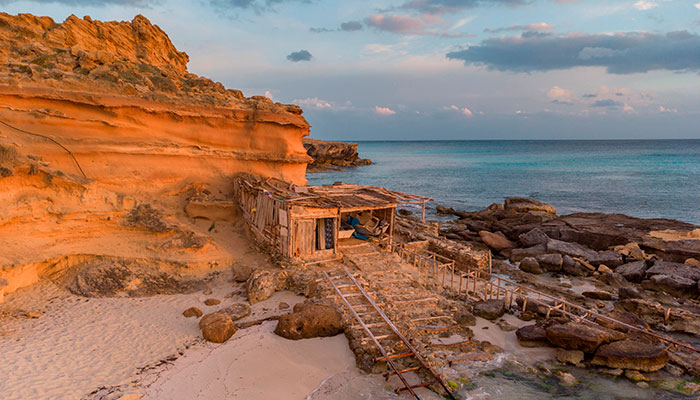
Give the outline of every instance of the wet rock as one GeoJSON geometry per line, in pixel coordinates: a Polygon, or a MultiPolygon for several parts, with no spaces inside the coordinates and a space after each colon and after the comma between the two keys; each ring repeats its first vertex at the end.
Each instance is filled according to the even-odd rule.
{"type": "Polygon", "coordinates": [[[261,270],[257,270],[251,274],[248,280],[248,285],[247,289],[249,302],[252,304],[265,300],[272,296],[277,291],[277,280],[274,274],[269,271],[261,270]]]}
{"type": "Polygon", "coordinates": [[[545,245],[550,238],[539,228],[535,228],[525,233],[520,235],[519,238],[520,242],[522,243],[524,247],[530,247],[538,245],[545,245]]]}
{"type": "Polygon", "coordinates": [[[549,346],[549,342],[547,339],[545,330],[542,326],[534,325],[529,325],[519,328],[516,332],[516,336],[521,346],[526,347],[538,347],[549,346]]]}
{"type": "Polygon", "coordinates": [[[571,374],[566,372],[560,371],[555,372],[555,376],[558,380],[561,385],[566,386],[575,386],[578,382],[576,378],[571,374]]]}
{"type": "Polygon", "coordinates": [[[596,352],[592,362],[593,364],[606,366],[610,368],[621,368],[629,370],[637,370],[649,372],[655,371],[664,367],[669,360],[668,352],[663,348],[650,345],[643,342],[632,340],[623,340],[612,343],[601,345],[596,352]]]}
{"type": "Polygon", "coordinates": [[[571,257],[579,257],[588,260],[596,259],[598,255],[597,252],[587,247],[581,245],[577,243],[566,242],[554,239],[550,239],[547,243],[547,251],[559,253],[563,255],[567,255],[571,257]]]}
{"type": "Polygon", "coordinates": [[[582,292],[583,297],[584,296],[592,299],[603,300],[612,300],[612,294],[608,292],[600,291],[586,291],[582,292]]]}
{"type": "Polygon", "coordinates": [[[648,287],[653,290],[661,290],[674,296],[681,297],[690,297],[697,294],[697,282],[680,276],[664,275],[654,275],[650,277],[651,285],[648,287]]]}
{"type": "Polygon", "coordinates": [[[649,379],[638,371],[636,370],[626,370],[624,376],[628,379],[633,382],[645,382],[649,380],[649,379]]]}
{"type": "Polygon", "coordinates": [[[189,308],[183,312],[183,316],[188,317],[186,318],[194,317],[198,318],[202,316],[204,314],[203,313],[199,308],[195,307],[191,307],[189,308]]]}
{"type": "Polygon", "coordinates": [[[552,215],[556,215],[557,209],[546,203],[537,200],[519,197],[505,198],[504,205],[504,210],[508,213],[524,213],[539,212],[552,215]]]}
{"type": "Polygon", "coordinates": [[[334,336],[343,332],[342,318],[340,313],[332,306],[313,304],[297,304],[294,308],[294,312],[280,317],[275,332],[278,335],[293,340],[297,340],[307,338],[334,336]]]}
{"type": "Polygon", "coordinates": [[[536,246],[530,247],[523,249],[516,248],[510,251],[509,259],[513,262],[517,262],[527,257],[535,257],[546,252],[546,245],[538,245],[536,246]]]}
{"type": "Polygon", "coordinates": [[[615,272],[620,274],[627,280],[631,282],[639,283],[645,278],[647,269],[646,262],[642,260],[643,261],[637,261],[625,264],[616,268],[615,272]]]}
{"type": "Polygon", "coordinates": [[[490,320],[494,320],[499,318],[503,316],[505,312],[505,301],[498,299],[492,299],[490,300],[480,301],[475,303],[472,312],[476,316],[481,317],[490,320]]]}
{"type": "Polygon", "coordinates": [[[221,310],[220,311],[225,313],[229,315],[234,322],[251,314],[251,309],[249,305],[244,303],[239,302],[231,305],[221,310]]]}
{"type": "Polygon", "coordinates": [[[623,375],[625,370],[618,368],[615,369],[608,369],[601,372],[603,374],[608,375],[614,377],[618,377],[623,375]]]}
{"type": "Polygon", "coordinates": [[[700,280],[700,269],[696,267],[684,264],[662,261],[656,261],[653,266],[646,271],[648,275],[652,276],[655,275],[662,275],[677,276],[696,281],[700,280]]]}
{"type": "Polygon", "coordinates": [[[229,315],[223,312],[218,312],[203,316],[199,323],[199,326],[202,332],[203,337],[207,340],[214,343],[222,343],[226,341],[237,331],[237,327],[229,315]]]}
{"type": "Polygon", "coordinates": [[[594,353],[600,345],[612,342],[612,341],[621,340],[626,338],[625,334],[595,325],[578,322],[567,322],[569,323],[552,325],[546,329],[546,337],[554,346],[569,350],[580,350],[586,353],[594,353]]]}
{"type": "Polygon", "coordinates": [[[562,270],[567,274],[574,276],[588,276],[591,272],[589,269],[569,256],[564,255],[562,261],[562,270]]]}
{"type": "Polygon", "coordinates": [[[221,302],[220,300],[212,298],[208,299],[207,298],[204,302],[204,304],[208,306],[212,306],[220,304],[221,302]]]}
{"type": "Polygon", "coordinates": [[[548,271],[556,272],[562,270],[563,259],[561,254],[543,254],[545,255],[540,255],[536,257],[536,259],[541,267],[548,271]]]}
{"type": "Polygon", "coordinates": [[[557,348],[555,356],[559,362],[566,364],[567,363],[574,365],[579,364],[584,359],[584,355],[583,351],[577,350],[566,350],[561,348],[557,348]]]}
{"type": "Polygon", "coordinates": [[[700,335],[700,317],[695,313],[677,308],[671,310],[666,323],[666,308],[655,302],[644,299],[625,299],[616,302],[616,306],[639,317],[654,328],[672,331],[678,331],[696,335],[700,335]]]}
{"type": "Polygon", "coordinates": [[[526,272],[535,274],[539,274],[544,273],[538,262],[535,258],[531,257],[526,257],[521,260],[519,266],[521,270],[526,272]]]}
{"type": "Polygon", "coordinates": [[[493,249],[497,251],[501,251],[515,248],[517,246],[508,239],[500,235],[483,230],[478,232],[479,236],[486,245],[493,249]]]}

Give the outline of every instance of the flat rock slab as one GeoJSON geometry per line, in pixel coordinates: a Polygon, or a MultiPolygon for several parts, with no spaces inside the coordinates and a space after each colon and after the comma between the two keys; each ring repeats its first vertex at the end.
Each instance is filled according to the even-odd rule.
{"type": "Polygon", "coordinates": [[[524,347],[542,347],[549,346],[550,344],[546,336],[546,332],[544,328],[540,326],[532,324],[534,325],[529,325],[519,328],[516,332],[516,336],[520,345],[524,347]]]}
{"type": "Polygon", "coordinates": [[[546,329],[546,337],[552,345],[568,350],[580,350],[586,353],[594,353],[600,345],[627,338],[627,336],[623,333],[595,325],[576,322],[567,322],[569,323],[553,325],[546,329]]]}
{"type": "Polygon", "coordinates": [[[600,346],[592,361],[593,364],[606,366],[610,368],[616,368],[629,369],[650,372],[658,370],[664,367],[670,358],[666,350],[662,347],[657,347],[643,342],[632,340],[623,340],[600,346]]]}
{"type": "Polygon", "coordinates": [[[700,268],[685,264],[662,261],[656,261],[653,266],[645,272],[649,275],[662,275],[677,276],[696,281],[700,280],[700,268]]]}
{"type": "Polygon", "coordinates": [[[638,283],[642,281],[646,277],[647,266],[645,261],[637,261],[629,263],[620,266],[615,269],[615,272],[620,273],[627,281],[638,283]]]}

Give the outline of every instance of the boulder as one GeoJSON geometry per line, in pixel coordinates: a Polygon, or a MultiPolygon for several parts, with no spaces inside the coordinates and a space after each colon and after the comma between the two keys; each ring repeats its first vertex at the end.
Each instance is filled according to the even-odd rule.
{"type": "Polygon", "coordinates": [[[515,248],[517,246],[512,242],[503,236],[483,230],[478,232],[478,233],[483,242],[489,247],[497,251],[501,251],[515,248]]]}
{"type": "Polygon", "coordinates": [[[602,291],[583,291],[582,295],[589,298],[599,300],[605,300],[607,301],[612,300],[612,294],[608,292],[602,291]]]}
{"type": "Polygon", "coordinates": [[[526,233],[519,235],[519,239],[524,247],[530,247],[538,245],[545,245],[550,238],[545,234],[543,230],[539,228],[534,228],[526,233]]]}
{"type": "Polygon", "coordinates": [[[557,211],[554,207],[546,203],[533,199],[519,197],[505,198],[504,207],[504,211],[511,213],[523,213],[540,212],[546,214],[556,215],[557,211]]]}
{"type": "Polygon", "coordinates": [[[521,249],[517,248],[510,251],[509,259],[513,262],[517,262],[520,261],[524,258],[529,257],[535,257],[541,254],[546,253],[546,245],[537,245],[529,248],[521,249]]]}
{"type": "Polygon", "coordinates": [[[564,324],[556,324],[551,326],[546,329],[546,336],[549,341],[554,346],[569,350],[580,350],[586,353],[594,353],[600,345],[612,342],[613,341],[626,339],[626,334],[591,324],[579,322],[569,322],[564,324]]]}
{"type": "Polygon", "coordinates": [[[474,304],[472,312],[475,316],[481,317],[490,320],[494,320],[499,318],[503,316],[505,312],[505,301],[498,299],[492,299],[490,300],[480,301],[474,304]]]}
{"type": "Polygon", "coordinates": [[[189,308],[183,312],[183,316],[188,317],[186,318],[194,317],[198,317],[196,318],[202,317],[203,313],[199,308],[195,307],[191,307],[189,308]]]}
{"type": "Polygon", "coordinates": [[[536,257],[536,259],[541,267],[548,271],[556,272],[561,271],[563,263],[563,258],[561,254],[544,254],[536,257]]]}
{"type": "Polygon", "coordinates": [[[576,243],[567,242],[554,239],[550,239],[546,245],[547,251],[558,253],[572,257],[579,257],[588,260],[593,260],[598,258],[598,253],[595,251],[589,248],[576,243]]]}
{"type": "Polygon", "coordinates": [[[549,342],[547,339],[545,330],[542,326],[534,325],[529,325],[519,328],[516,332],[516,336],[521,346],[526,347],[538,347],[549,346],[549,342]]]}
{"type": "Polygon", "coordinates": [[[454,320],[459,324],[463,326],[476,326],[476,319],[474,315],[470,312],[462,308],[460,308],[453,316],[454,320]]]}
{"type": "Polygon", "coordinates": [[[684,264],[696,267],[700,267],[700,261],[697,259],[693,258],[689,258],[685,260],[684,264]]]}
{"type": "Polygon", "coordinates": [[[646,275],[647,267],[645,261],[637,261],[625,264],[616,268],[615,272],[620,274],[627,280],[631,282],[638,283],[642,281],[646,275]]]}
{"type": "Polygon", "coordinates": [[[229,315],[234,322],[251,314],[251,309],[249,305],[241,302],[237,302],[221,310],[220,311],[225,313],[229,315]]]}
{"type": "Polygon", "coordinates": [[[569,350],[558,348],[555,355],[556,359],[560,362],[565,364],[567,363],[575,365],[583,361],[584,357],[584,352],[579,350],[569,350]]]}
{"type": "Polygon", "coordinates": [[[650,288],[654,290],[661,290],[674,296],[681,297],[690,297],[696,295],[698,290],[698,284],[694,281],[681,276],[665,275],[653,275],[650,279],[651,283],[650,288]]]}
{"type": "Polygon", "coordinates": [[[251,274],[248,280],[248,298],[250,303],[253,304],[271,297],[277,291],[277,280],[272,272],[263,270],[257,270],[251,274]]]}
{"type": "Polygon", "coordinates": [[[535,274],[539,274],[544,273],[538,262],[535,258],[531,257],[526,257],[520,261],[519,268],[523,271],[535,274]]]}
{"type": "Polygon", "coordinates": [[[565,255],[562,260],[562,270],[567,274],[575,276],[588,276],[591,272],[587,267],[570,257],[565,255]]]}
{"type": "Polygon", "coordinates": [[[326,305],[314,304],[297,304],[294,308],[293,313],[286,315],[280,317],[274,332],[278,335],[287,339],[296,340],[307,338],[335,336],[343,332],[342,316],[334,307],[326,305]]]}
{"type": "Polygon", "coordinates": [[[681,277],[695,281],[700,280],[700,268],[685,264],[662,261],[656,261],[653,266],[646,271],[648,275],[668,275],[677,277],[681,277]]]}
{"type": "Polygon", "coordinates": [[[222,343],[229,339],[237,330],[237,327],[229,315],[224,312],[217,312],[203,316],[199,323],[199,326],[202,332],[203,337],[207,340],[214,343],[222,343]]]}
{"type": "Polygon", "coordinates": [[[656,371],[664,367],[669,360],[669,356],[666,350],[662,347],[657,347],[643,342],[632,340],[624,340],[602,345],[596,352],[592,364],[605,366],[611,368],[618,368],[651,372],[656,371]]]}

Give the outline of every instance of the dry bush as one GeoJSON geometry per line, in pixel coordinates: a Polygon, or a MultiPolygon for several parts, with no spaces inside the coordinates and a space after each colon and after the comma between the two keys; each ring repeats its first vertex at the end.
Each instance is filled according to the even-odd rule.
{"type": "Polygon", "coordinates": [[[19,156],[18,152],[15,148],[6,146],[0,145],[0,167],[11,167],[15,165],[19,156]]]}

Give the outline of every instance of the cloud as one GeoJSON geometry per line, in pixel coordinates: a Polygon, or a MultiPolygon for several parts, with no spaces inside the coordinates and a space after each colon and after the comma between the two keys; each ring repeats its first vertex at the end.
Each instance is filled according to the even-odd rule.
{"type": "Polygon", "coordinates": [[[549,31],[555,28],[555,25],[550,25],[544,22],[540,22],[542,23],[537,23],[525,25],[513,25],[505,27],[491,29],[486,27],[483,32],[490,33],[497,33],[507,31],[549,31]]]}
{"type": "Polygon", "coordinates": [[[309,31],[315,33],[321,33],[334,32],[337,30],[325,28],[310,27],[309,31]]]}
{"type": "Polygon", "coordinates": [[[562,88],[558,86],[554,86],[547,92],[547,96],[551,101],[552,103],[562,105],[573,105],[572,98],[573,94],[572,91],[562,88]]]}
{"type": "Polygon", "coordinates": [[[312,59],[312,55],[309,51],[305,50],[301,50],[299,51],[293,52],[286,56],[287,60],[288,60],[292,62],[309,61],[312,59]]]}
{"type": "Polygon", "coordinates": [[[612,108],[616,108],[624,106],[625,105],[621,102],[610,99],[606,99],[604,100],[599,100],[594,102],[591,106],[592,107],[612,108]]]}
{"type": "Polygon", "coordinates": [[[529,0],[412,0],[403,4],[398,8],[418,11],[422,13],[437,14],[443,14],[469,8],[474,8],[484,6],[492,6],[497,5],[514,6],[525,5],[532,2],[529,0]]]}
{"type": "Polygon", "coordinates": [[[392,115],[396,114],[396,111],[393,110],[388,107],[385,107],[375,106],[375,112],[380,115],[389,116],[387,115],[392,115]]]}
{"type": "Polygon", "coordinates": [[[400,33],[402,34],[422,32],[426,24],[420,18],[403,15],[391,15],[375,14],[368,17],[366,20],[367,25],[377,29],[394,33],[400,33]]]}
{"type": "Polygon", "coordinates": [[[460,112],[461,113],[467,117],[469,117],[473,116],[473,112],[468,108],[464,107],[461,107],[461,108],[455,105],[451,105],[448,109],[460,112]]]}
{"type": "Polygon", "coordinates": [[[330,109],[334,107],[330,102],[320,99],[316,97],[312,97],[314,98],[296,99],[292,100],[292,103],[301,106],[310,107],[318,109],[330,109]]]}
{"type": "Polygon", "coordinates": [[[340,28],[340,30],[348,32],[355,31],[363,30],[363,25],[361,21],[353,20],[354,21],[349,21],[341,23],[340,28]]]}
{"type": "Polygon", "coordinates": [[[695,4],[694,3],[695,8],[700,9],[700,2],[699,2],[695,4]]]}
{"type": "MultiPolygon", "coordinates": [[[[249,9],[259,13],[266,11],[274,10],[276,5],[284,3],[309,3],[313,0],[209,0],[210,5],[224,12],[228,12],[232,9],[249,9]]],[[[67,2],[71,0],[60,0],[67,2]]]]}
{"type": "Polygon", "coordinates": [[[678,111],[677,109],[673,108],[667,108],[663,106],[659,106],[657,110],[661,113],[677,113],[678,111]]]}
{"type": "Polygon", "coordinates": [[[639,10],[649,10],[659,6],[658,2],[647,0],[639,0],[633,4],[633,7],[639,10]]]}
{"type": "Polygon", "coordinates": [[[543,71],[590,66],[606,67],[608,73],[618,74],[642,73],[654,70],[687,71],[700,71],[700,36],[686,31],[679,31],[663,34],[644,32],[625,32],[610,34],[577,34],[555,35],[538,33],[486,39],[479,44],[466,49],[448,53],[446,58],[464,61],[467,64],[484,65],[493,70],[522,72],[543,71]]]}

